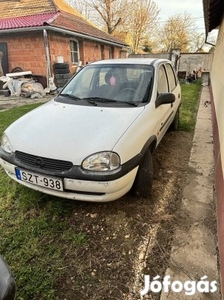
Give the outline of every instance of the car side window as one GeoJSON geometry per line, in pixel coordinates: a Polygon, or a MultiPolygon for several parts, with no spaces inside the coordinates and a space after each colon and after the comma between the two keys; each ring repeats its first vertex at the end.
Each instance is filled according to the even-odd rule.
{"type": "Polygon", "coordinates": [[[168,78],[169,86],[169,90],[172,92],[175,88],[177,84],[176,79],[172,66],[170,64],[166,64],[166,69],[168,78]]]}
{"type": "Polygon", "coordinates": [[[158,74],[158,86],[157,88],[158,94],[165,93],[166,93],[170,90],[168,90],[168,85],[166,73],[164,67],[165,66],[160,66],[158,74]]]}

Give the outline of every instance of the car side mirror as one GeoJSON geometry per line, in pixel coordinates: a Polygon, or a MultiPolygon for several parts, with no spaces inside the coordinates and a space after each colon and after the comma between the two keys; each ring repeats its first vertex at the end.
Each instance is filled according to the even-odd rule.
{"type": "Polygon", "coordinates": [[[12,273],[9,267],[1,255],[0,256],[0,300],[15,300],[16,296],[16,286],[15,281],[13,277],[12,273]]]}
{"type": "Polygon", "coordinates": [[[155,104],[156,108],[161,105],[165,104],[169,104],[174,102],[175,100],[175,95],[172,93],[163,93],[159,94],[155,102],[155,104]]]}

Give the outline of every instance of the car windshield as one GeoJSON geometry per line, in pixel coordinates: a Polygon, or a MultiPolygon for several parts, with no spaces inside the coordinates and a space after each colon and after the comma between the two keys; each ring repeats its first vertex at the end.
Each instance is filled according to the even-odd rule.
{"type": "Polygon", "coordinates": [[[153,67],[149,65],[115,64],[108,65],[102,64],[92,64],[85,67],[78,73],[74,77],[62,91],[56,101],[73,103],[87,105],[113,105],[136,106],[149,101],[153,79],[153,67]]]}

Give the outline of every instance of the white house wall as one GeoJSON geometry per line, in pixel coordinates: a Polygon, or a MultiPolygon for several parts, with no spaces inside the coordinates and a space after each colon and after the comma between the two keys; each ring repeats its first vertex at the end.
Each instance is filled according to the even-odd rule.
{"type": "Polygon", "coordinates": [[[223,173],[224,171],[224,66],[224,18],[220,27],[218,38],[215,50],[212,68],[211,71],[211,82],[214,101],[215,112],[217,121],[218,129],[218,133],[220,145],[220,153],[223,173]]]}
{"type": "Polygon", "coordinates": [[[213,124],[214,149],[215,151],[215,185],[216,189],[217,211],[217,222],[218,236],[220,272],[221,277],[221,281],[222,299],[224,299],[224,200],[224,134],[224,66],[224,18],[219,27],[219,31],[217,43],[215,49],[214,57],[210,75],[211,81],[211,92],[213,124]]]}

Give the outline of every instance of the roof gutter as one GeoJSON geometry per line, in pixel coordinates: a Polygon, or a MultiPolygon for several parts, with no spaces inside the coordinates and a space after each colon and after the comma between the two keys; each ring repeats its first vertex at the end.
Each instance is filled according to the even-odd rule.
{"type": "Polygon", "coordinates": [[[107,43],[105,44],[116,46],[123,47],[127,46],[125,44],[119,43],[114,42],[99,38],[90,36],[72,31],[71,30],[63,29],[58,27],[48,26],[39,26],[35,27],[28,27],[22,28],[8,29],[4,29],[0,30],[0,34],[4,33],[6,34],[11,33],[15,33],[39,31],[48,30],[58,32],[64,34],[71,35],[75,37],[79,37],[85,39],[91,40],[102,43],[107,43]]]}
{"type": "Polygon", "coordinates": [[[210,45],[214,47],[217,45],[212,43],[211,43],[207,41],[208,36],[207,36],[205,41],[205,45],[206,44],[210,45]]]}
{"type": "Polygon", "coordinates": [[[46,29],[43,29],[44,44],[45,48],[46,57],[47,63],[47,87],[49,87],[49,78],[52,77],[51,71],[50,56],[48,41],[48,38],[46,29]]]}

